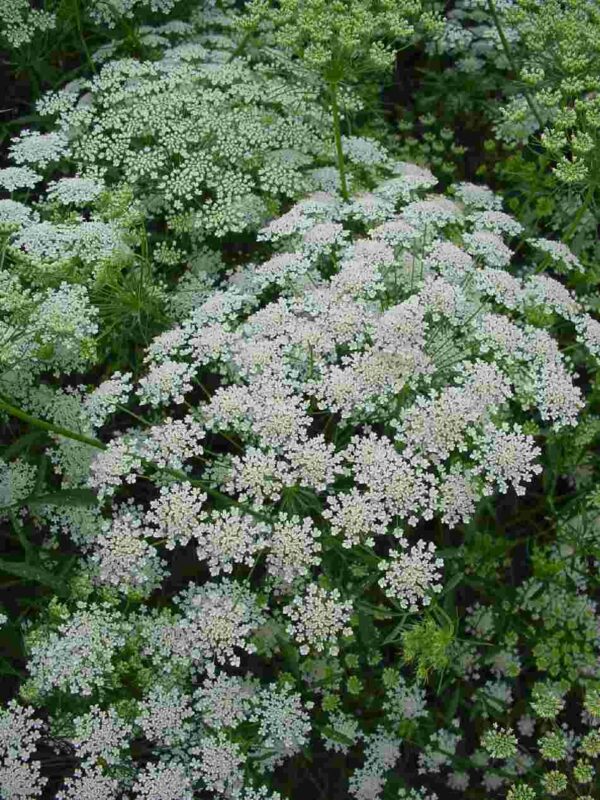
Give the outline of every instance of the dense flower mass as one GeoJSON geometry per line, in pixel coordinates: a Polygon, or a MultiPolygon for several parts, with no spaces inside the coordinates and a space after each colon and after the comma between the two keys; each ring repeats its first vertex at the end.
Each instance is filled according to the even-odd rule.
{"type": "Polygon", "coordinates": [[[503,0],[464,0],[450,5],[409,0],[250,0],[127,0],[34,6],[0,1],[0,34],[23,71],[81,55],[69,84],[48,76],[27,128],[6,127],[6,164],[0,167],[0,530],[0,665],[7,699],[0,708],[0,797],[4,800],[287,800],[302,796],[335,800],[542,800],[551,796],[595,800],[600,755],[600,644],[597,456],[600,340],[596,271],[587,234],[577,228],[596,208],[593,180],[564,234],[532,222],[548,196],[517,218],[515,195],[504,197],[473,177],[490,168],[488,155],[449,166],[442,160],[466,153],[449,130],[423,135],[452,109],[476,107],[483,92],[500,93],[490,74],[510,74],[525,87],[511,100],[512,132],[496,118],[496,132],[516,142],[533,129],[544,131],[521,163],[541,163],[547,152],[562,153],[536,181],[595,170],[590,144],[576,132],[595,103],[593,34],[540,73],[549,33],[536,30],[535,19],[570,36],[595,15],[587,0],[573,0],[562,22],[551,15],[559,5],[503,0]],[[436,112],[419,118],[415,139],[403,143],[404,113],[389,124],[374,111],[381,87],[372,80],[397,62],[409,85],[434,52],[438,77],[463,79],[459,92],[425,82],[410,103],[436,112]],[[558,79],[574,110],[552,111],[551,81],[558,79]]]}
{"type": "MultiPolygon", "coordinates": [[[[302,85],[291,72],[276,71],[268,62],[256,64],[236,52],[235,15],[207,12],[194,14],[190,22],[181,26],[167,24],[145,33],[155,49],[154,58],[142,61],[127,58],[115,59],[101,65],[94,79],[46,96],[40,103],[40,112],[55,119],[55,152],[44,142],[47,162],[59,158],[59,144],[74,162],[81,176],[51,187],[49,197],[60,202],[72,203],[92,191],[93,180],[131,187],[143,202],[146,214],[163,216],[174,233],[200,239],[255,229],[266,218],[270,199],[296,196],[311,183],[307,170],[320,157],[327,160],[329,148],[323,145],[324,115],[309,87],[302,85]]],[[[41,148],[23,133],[13,145],[13,156],[18,163],[39,164],[41,148]]]]}
{"type": "MultiPolygon", "coordinates": [[[[491,235],[484,209],[497,207],[496,199],[482,187],[456,186],[455,199],[422,194],[431,182],[413,181],[415,171],[391,163],[389,169],[406,188],[390,196],[385,182],[370,193],[381,204],[375,218],[370,206],[324,194],[310,196],[286,213],[293,226],[267,225],[265,236],[278,231],[276,249],[266,261],[241,267],[174,329],[158,337],[147,350],[146,372],[135,385],[118,373],[79,403],[86,429],[101,436],[111,414],[136,401],[149,417],[110,437],[71,487],[89,485],[102,501],[96,534],[86,540],[90,579],[132,597],[149,597],[165,582],[181,547],[210,575],[204,583],[192,582],[156,615],[123,618],[108,606],[82,605],[49,635],[33,637],[30,666],[32,692],[90,692],[106,684],[133,640],[164,678],[182,671],[253,706],[257,689],[226,677],[222,668],[239,668],[251,654],[277,650],[287,638],[302,658],[335,656],[353,640],[360,602],[338,587],[327,588],[327,561],[335,552],[371,553],[380,576],[373,592],[413,615],[443,590],[444,563],[432,541],[413,541],[411,530],[437,518],[450,527],[470,520],[482,498],[511,490],[521,495],[539,470],[540,446],[533,433],[573,426],[584,404],[570,361],[551,332],[559,316],[585,332],[594,322],[562,284],[546,275],[512,275],[506,269],[516,228],[505,222],[491,235]],[[125,497],[145,476],[155,485],[146,502],[125,497]],[[495,236],[492,258],[472,243],[495,236]],[[333,225],[336,234],[315,240],[310,231],[333,225]]],[[[139,776],[139,787],[180,780],[227,796],[240,790],[243,755],[234,741],[221,734],[197,743],[198,773],[149,772],[139,776]]],[[[193,725],[194,705],[181,694],[173,694],[165,713],[180,721],[165,724],[148,709],[138,717],[147,735],[178,742],[178,727],[193,725]]],[[[381,786],[383,765],[370,778],[368,754],[364,771],[353,777],[352,794],[363,797],[368,781],[381,786]]],[[[225,718],[236,725],[239,713],[223,696],[225,718]]],[[[286,743],[280,754],[261,761],[262,769],[294,751],[286,743]]],[[[167,702],[168,681],[151,703],[167,702]]],[[[78,522],[67,514],[67,530],[78,522]]],[[[101,780],[86,773],[76,780],[101,780]]]]}

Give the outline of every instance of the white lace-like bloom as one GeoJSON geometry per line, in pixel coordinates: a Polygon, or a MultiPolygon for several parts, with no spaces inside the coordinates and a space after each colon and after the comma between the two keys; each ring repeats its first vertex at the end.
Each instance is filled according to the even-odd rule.
{"type": "Polygon", "coordinates": [[[165,360],[160,364],[150,369],[147,375],[140,380],[138,394],[142,403],[156,407],[172,401],[180,404],[184,403],[185,395],[191,392],[193,388],[192,380],[195,370],[188,365],[180,362],[165,360]]]}
{"type": "Polygon", "coordinates": [[[195,794],[190,776],[186,772],[183,766],[176,763],[151,763],[144,766],[137,774],[133,788],[135,800],[192,800],[195,794]]]}
{"type": "Polygon", "coordinates": [[[268,553],[266,559],[267,572],[288,589],[292,587],[298,580],[308,577],[312,568],[320,563],[321,544],[318,540],[320,532],[309,517],[303,520],[296,516],[287,518],[285,514],[280,514],[274,525],[268,544],[268,553]]]}
{"type": "Polygon", "coordinates": [[[207,583],[200,587],[192,584],[178,598],[178,603],[185,615],[179,626],[186,652],[194,661],[202,663],[209,671],[214,669],[213,662],[224,665],[240,666],[240,657],[236,651],[240,650],[250,654],[256,649],[249,639],[253,633],[264,621],[264,617],[253,594],[243,586],[232,581],[225,581],[219,584],[207,583]]]}
{"type": "Polygon", "coordinates": [[[475,324],[481,352],[485,354],[492,353],[505,355],[508,359],[521,360],[528,360],[529,356],[528,346],[529,342],[527,334],[520,328],[503,315],[486,313],[478,315],[475,324]]]}
{"type": "Polygon", "coordinates": [[[11,245],[14,249],[22,250],[37,267],[49,271],[55,261],[67,263],[73,261],[87,266],[94,275],[98,275],[102,270],[103,266],[112,262],[128,262],[131,258],[131,252],[124,239],[124,232],[115,221],[105,222],[98,220],[75,219],[68,223],[56,223],[44,221],[28,225],[13,238],[11,245]]]}
{"type": "Polygon", "coordinates": [[[478,439],[478,447],[474,455],[477,462],[474,471],[483,476],[486,482],[486,493],[490,495],[495,488],[506,493],[510,485],[519,496],[525,493],[524,483],[530,481],[534,475],[540,474],[543,468],[534,462],[539,456],[541,450],[535,445],[533,437],[522,433],[516,424],[511,428],[507,423],[499,428],[489,424],[478,439]]]}
{"type": "Polygon", "coordinates": [[[339,170],[331,166],[314,168],[308,171],[308,176],[312,187],[319,190],[323,194],[335,194],[339,192],[341,185],[339,170]]]}
{"type": "Polygon", "coordinates": [[[412,163],[399,161],[394,163],[392,167],[392,172],[400,177],[387,181],[382,184],[384,194],[387,193],[385,188],[391,184],[393,185],[392,191],[395,200],[401,199],[407,202],[412,199],[416,192],[420,190],[433,188],[438,182],[437,178],[433,174],[429,169],[423,167],[412,163]],[[396,186],[398,181],[403,186],[403,190],[398,194],[396,194],[396,186]]]}
{"type": "Polygon", "coordinates": [[[101,689],[105,684],[106,678],[115,670],[112,661],[115,654],[125,643],[126,626],[118,613],[108,607],[92,604],[88,606],[80,602],[71,617],[59,625],[58,629],[47,634],[32,645],[28,667],[33,684],[42,693],[48,693],[56,689],[76,695],[91,695],[94,689],[101,689]]]}
{"type": "Polygon", "coordinates": [[[302,207],[296,205],[286,213],[272,220],[258,232],[257,239],[260,241],[276,241],[281,238],[290,236],[297,233],[301,233],[311,227],[313,223],[309,216],[304,214],[302,207]]]}
{"type": "Polygon", "coordinates": [[[509,215],[499,210],[487,210],[473,213],[469,215],[468,220],[473,223],[474,228],[480,230],[489,231],[495,234],[513,237],[520,235],[523,231],[523,227],[519,222],[509,215]]]}
{"type": "Polygon", "coordinates": [[[197,773],[208,790],[227,796],[236,796],[243,784],[243,772],[242,767],[245,760],[239,745],[229,740],[223,732],[219,732],[215,736],[205,737],[198,746],[193,748],[193,752],[197,759],[197,773]]]}
{"type": "Polygon", "coordinates": [[[1,34],[11,47],[17,49],[32,42],[37,35],[50,31],[56,26],[56,14],[51,12],[32,7],[29,0],[10,0],[10,2],[3,2],[0,7],[1,34]]]}
{"type": "Polygon", "coordinates": [[[530,277],[526,283],[524,301],[544,307],[552,309],[558,314],[575,323],[582,311],[581,306],[567,288],[557,280],[545,275],[541,274],[530,277]]]}
{"type": "Polygon", "coordinates": [[[140,704],[140,708],[136,721],[149,741],[168,747],[184,743],[192,730],[188,722],[194,715],[191,705],[191,698],[183,693],[176,687],[168,689],[158,685],[151,688],[140,704]]]}
{"type": "Polygon", "coordinates": [[[37,221],[39,217],[35,211],[33,211],[27,206],[20,202],[9,199],[0,199],[0,228],[7,227],[12,230],[24,227],[28,227],[37,221]]]}
{"type": "Polygon", "coordinates": [[[0,186],[12,193],[14,190],[25,188],[33,189],[37,183],[41,181],[42,177],[33,170],[28,167],[8,167],[0,170],[0,186]]]}
{"type": "Polygon", "coordinates": [[[503,270],[499,269],[486,268],[475,273],[475,284],[478,290],[509,309],[515,309],[520,306],[523,298],[524,291],[521,281],[503,270]]]}
{"type": "MultiPolygon", "coordinates": [[[[254,756],[260,756],[259,767],[261,771],[271,770],[296,754],[308,743],[311,727],[309,715],[302,702],[300,695],[292,691],[289,687],[270,684],[255,695],[252,701],[252,709],[249,719],[259,725],[258,735],[260,744],[254,752],[254,756]]],[[[307,703],[307,707],[312,709],[312,703],[307,703]]]]}
{"type": "Polygon", "coordinates": [[[394,684],[387,689],[383,707],[390,720],[396,724],[400,723],[404,720],[409,720],[422,718],[428,715],[425,689],[417,683],[410,684],[399,674],[394,684]]]}
{"type": "MultiPolygon", "coordinates": [[[[153,50],[152,60],[114,59],[109,47],[97,52],[98,62],[106,61],[93,78],[80,84],[71,102],[50,98],[44,106],[58,115],[58,130],[69,132],[68,154],[81,174],[105,182],[131,186],[136,197],[153,197],[146,207],[149,214],[162,218],[177,233],[224,236],[265,226],[270,199],[298,197],[310,181],[307,174],[323,151],[325,117],[310,86],[301,84],[291,70],[276,72],[255,67],[235,53],[237,38],[220,34],[221,20],[205,16],[207,27],[199,41],[198,21],[166,34],[147,29],[141,33],[142,41],[153,50]]],[[[130,17],[137,7],[148,6],[154,11],[172,9],[176,0],[121,0],[108,4],[96,0],[90,13],[102,24],[112,26],[119,17],[130,17]]],[[[22,158],[24,147],[14,148],[15,155],[22,158]]],[[[226,20],[232,15],[229,9],[219,15],[226,20]]]]}
{"type": "Polygon", "coordinates": [[[290,388],[267,379],[261,382],[261,386],[251,390],[252,398],[248,415],[252,430],[256,433],[264,445],[275,448],[281,447],[291,441],[303,441],[306,437],[306,432],[312,419],[307,414],[306,403],[296,396],[290,388]]]}
{"type": "Polygon", "coordinates": [[[291,603],[284,607],[284,613],[290,621],[286,629],[299,645],[299,651],[303,656],[312,651],[329,653],[335,656],[339,653],[338,636],[352,636],[352,630],[348,624],[352,610],[351,601],[342,601],[339,589],[327,590],[319,587],[312,582],[302,595],[295,596],[291,603]]]}
{"type": "Polygon", "coordinates": [[[57,794],[55,800],[117,800],[120,792],[120,785],[117,779],[104,774],[100,766],[88,769],[76,769],[72,777],[66,778],[61,789],[57,794]]]}
{"type": "Polygon", "coordinates": [[[328,507],[322,512],[325,519],[330,522],[332,535],[343,537],[342,543],[345,548],[350,548],[358,544],[374,545],[374,537],[378,535],[384,535],[391,518],[380,495],[372,492],[363,492],[353,489],[349,494],[338,494],[327,498],[328,507]]]}
{"type": "Polygon", "coordinates": [[[493,365],[481,363],[464,385],[445,389],[442,393],[418,398],[414,406],[405,412],[398,426],[398,440],[404,444],[409,452],[417,451],[424,454],[433,461],[445,461],[455,449],[462,451],[467,447],[467,435],[471,435],[474,426],[481,423],[494,411],[511,397],[511,390],[505,375],[493,365]]]}
{"type": "Polygon", "coordinates": [[[383,222],[390,214],[393,209],[393,203],[372,193],[364,193],[355,195],[352,199],[343,206],[342,213],[344,218],[355,219],[367,223],[383,222]]]}
{"type": "Polygon", "coordinates": [[[146,533],[160,539],[165,538],[167,549],[171,550],[178,546],[184,546],[199,534],[201,522],[205,515],[203,508],[208,496],[188,482],[171,484],[160,488],[160,497],[150,502],[150,507],[144,518],[146,533]]]}
{"type": "Polygon", "coordinates": [[[431,315],[432,322],[437,323],[443,318],[455,325],[461,325],[468,316],[469,305],[463,291],[440,277],[426,276],[424,280],[418,296],[426,312],[431,315]]]}
{"type": "Polygon", "coordinates": [[[383,164],[387,161],[389,157],[386,151],[376,140],[363,137],[351,136],[342,136],[342,145],[345,157],[351,162],[367,166],[371,166],[383,164]]]}
{"type": "MultiPolygon", "coordinates": [[[[383,286],[383,273],[381,269],[382,262],[378,262],[376,258],[371,261],[358,257],[345,260],[339,273],[335,275],[331,283],[332,287],[338,295],[348,295],[354,297],[374,297],[383,286]]],[[[386,245],[382,242],[372,241],[374,245],[386,245]]]]}
{"type": "Polygon", "coordinates": [[[285,454],[290,463],[293,472],[297,477],[299,483],[303,486],[309,487],[318,492],[324,492],[334,481],[337,475],[345,473],[342,465],[343,459],[342,455],[336,451],[334,445],[326,441],[322,435],[317,435],[307,440],[293,441],[286,443],[285,454]]]}
{"type": "Polygon", "coordinates": [[[474,476],[467,472],[463,472],[458,468],[454,467],[442,477],[438,485],[438,507],[441,514],[442,522],[450,527],[454,527],[457,524],[467,522],[473,515],[479,495],[474,476]]]}
{"type": "Polygon", "coordinates": [[[52,359],[56,366],[67,372],[79,369],[86,365],[93,350],[93,339],[98,330],[98,311],[91,303],[87,289],[82,286],[70,285],[63,281],[56,289],[47,293],[45,299],[38,305],[33,323],[33,330],[37,339],[42,346],[46,345],[52,349],[52,359]]]}
{"type": "Polygon", "coordinates": [[[37,471],[35,467],[22,459],[17,459],[8,463],[0,460],[0,509],[5,508],[18,503],[28,497],[32,492],[35,486],[36,475],[37,471]]]}
{"type": "Polygon", "coordinates": [[[98,452],[91,464],[89,486],[97,492],[100,500],[110,496],[124,483],[135,483],[142,466],[142,460],[129,441],[116,439],[111,442],[105,450],[98,452]]]}
{"type": "Polygon", "coordinates": [[[536,400],[542,420],[550,420],[555,431],[566,426],[576,426],[579,414],[585,405],[580,389],[574,385],[571,376],[560,363],[551,365],[545,364],[540,368],[535,378],[535,386],[536,400]]]}
{"type": "Polygon", "coordinates": [[[257,692],[257,687],[251,679],[219,673],[213,677],[207,677],[199,688],[195,690],[193,697],[195,710],[199,713],[203,721],[213,729],[228,728],[235,727],[247,719],[250,713],[250,702],[257,692]]]}
{"type": "Polygon", "coordinates": [[[476,231],[476,232],[463,234],[463,239],[467,251],[476,258],[480,258],[486,265],[492,268],[501,268],[508,265],[512,257],[512,251],[504,243],[500,236],[495,233],[488,231],[476,231]]]}
{"type": "Polygon", "coordinates": [[[600,359],[600,322],[587,314],[582,314],[575,320],[575,324],[578,335],[578,340],[582,342],[588,350],[598,359],[600,359]]]}
{"type": "MultiPolygon", "coordinates": [[[[339,549],[340,561],[360,555],[342,550],[385,544],[379,537],[396,536],[398,552],[390,557],[378,577],[390,603],[418,610],[440,589],[440,565],[431,547],[421,541],[411,547],[397,532],[435,518],[450,526],[469,521],[486,493],[522,491],[539,471],[537,443],[523,433],[532,422],[556,429],[576,421],[582,402],[572,364],[555,334],[555,315],[566,315],[592,350],[595,332],[578,303],[561,284],[545,276],[517,278],[507,269],[484,266],[456,243],[475,221],[480,237],[511,236],[509,222],[496,210],[433,197],[413,200],[401,212],[386,190],[381,198],[375,190],[346,204],[319,196],[297,205],[319,235],[343,231],[344,245],[307,254],[304,228],[278,231],[276,254],[263,263],[235,269],[203,294],[201,304],[149,348],[147,381],[135,387],[156,386],[151,428],[136,426],[119,434],[95,461],[90,480],[102,499],[117,494],[112,509],[105,502],[99,512],[116,520],[141,473],[150,480],[134,494],[143,509],[122,538],[138,538],[168,549],[189,546],[194,574],[211,573],[214,579],[162,600],[158,610],[135,613],[143,655],[166,690],[180,680],[215,679],[191,700],[200,724],[222,732],[227,742],[240,742],[238,727],[248,722],[249,702],[261,689],[221,684],[219,669],[237,669],[260,643],[261,652],[278,653],[280,611],[295,649],[311,657],[310,684],[321,691],[326,657],[340,650],[340,637],[351,634],[352,605],[335,589],[323,588],[323,569],[331,557],[319,547],[339,549]],[[173,412],[179,383],[193,374],[202,390],[189,392],[190,417],[173,412]],[[390,221],[401,238],[368,234],[390,221]]],[[[374,766],[361,783],[361,792],[380,787],[383,773],[374,766]]],[[[252,739],[252,761],[268,764],[274,754],[252,739]]],[[[87,520],[86,547],[97,537],[100,524],[87,520]]],[[[477,666],[470,652],[460,656],[472,674],[477,666]]],[[[587,368],[582,346],[576,353],[587,368]]],[[[120,415],[111,430],[122,430],[120,415]]]]}
{"type": "Polygon", "coordinates": [[[440,275],[453,284],[462,284],[475,269],[475,263],[472,257],[464,250],[451,242],[436,239],[427,250],[423,263],[424,270],[432,270],[440,273],[440,275]]]}
{"type": "Polygon", "coordinates": [[[418,757],[418,774],[439,773],[442,767],[452,763],[452,758],[456,751],[457,747],[461,740],[460,734],[456,733],[453,730],[443,729],[436,731],[430,736],[429,741],[418,757]]]}
{"type": "Polygon", "coordinates": [[[501,210],[502,204],[501,198],[495,195],[488,187],[467,182],[464,182],[453,185],[452,189],[455,196],[465,205],[472,208],[484,210],[501,210]]]}
{"type": "Polygon", "coordinates": [[[210,574],[215,576],[221,573],[230,574],[235,564],[244,564],[252,568],[259,552],[265,547],[270,530],[269,526],[234,508],[230,510],[213,512],[209,518],[205,518],[198,526],[194,535],[198,542],[196,553],[199,561],[207,561],[210,574]]]}
{"type": "Polygon", "coordinates": [[[121,763],[123,751],[128,747],[133,731],[132,726],[118,715],[114,708],[109,708],[106,712],[97,706],[92,706],[86,714],[75,718],[74,722],[75,732],[71,740],[77,755],[86,769],[92,767],[100,760],[111,765],[117,765],[121,763]]]}
{"type": "Polygon", "coordinates": [[[294,477],[290,472],[289,464],[282,459],[273,451],[264,451],[257,448],[248,447],[244,456],[234,457],[231,463],[231,473],[224,487],[225,491],[230,494],[237,494],[242,502],[251,501],[259,507],[270,501],[278,500],[284,487],[293,485],[294,477]]]}
{"type": "Polygon", "coordinates": [[[42,776],[40,762],[33,757],[42,737],[44,727],[42,722],[34,717],[32,708],[20,706],[12,699],[0,712],[0,796],[16,800],[31,800],[41,796],[48,779],[42,776]]]}
{"type": "Polygon", "coordinates": [[[311,269],[311,262],[298,253],[281,253],[273,256],[267,261],[253,268],[251,279],[253,284],[258,290],[263,290],[271,286],[282,286],[299,284],[311,269]]]}
{"type": "Polygon", "coordinates": [[[93,576],[98,583],[112,586],[125,593],[136,591],[147,596],[159,586],[165,574],[165,563],[159,556],[155,548],[144,539],[146,533],[140,509],[126,507],[110,521],[103,524],[101,533],[94,544],[94,548],[90,561],[93,566],[93,576]]]}
{"type": "Polygon", "coordinates": [[[527,241],[532,247],[550,258],[557,271],[564,272],[575,270],[581,273],[584,269],[579,259],[575,256],[567,245],[559,241],[542,238],[527,239],[527,241]]]}
{"type": "Polygon", "coordinates": [[[447,783],[449,787],[455,791],[465,792],[469,785],[470,781],[470,777],[467,773],[453,772],[448,776],[447,783]]]}
{"type": "Polygon", "coordinates": [[[44,134],[26,129],[21,131],[18,137],[13,138],[9,149],[12,159],[18,164],[29,164],[43,169],[51,163],[59,161],[68,151],[68,143],[62,133],[52,132],[44,134]]]}
{"type": "Polygon", "coordinates": [[[401,607],[412,612],[418,611],[420,606],[426,606],[430,604],[432,594],[439,593],[442,589],[440,569],[443,565],[443,560],[439,558],[434,558],[435,547],[432,542],[426,543],[420,539],[417,544],[404,551],[392,550],[389,561],[380,562],[380,568],[384,573],[379,582],[386,595],[391,598],[398,601],[401,607]]]}
{"type": "Polygon", "coordinates": [[[423,230],[428,228],[435,229],[441,229],[451,223],[460,221],[461,213],[457,205],[451,200],[447,198],[434,196],[432,195],[428,199],[422,200],[416,200],[403,208],[401,218],[416,228],[423,230]]]}
{"type": "Polygon", "coordinates": [[[92,268],[96,274],[100,271],[103,263],[129,258],[130,252],[123,238],[123,233],[116,223],[104,222],[97,220],[75,220],[69,223],[37,222],[29,225],[12,238],[11,245],[15,250],[23,251],[38,268],[50,269],[54,261],[68,262],[73,260],[80,261],[92,268]]]}
{"type": "Polygon", "coordinates": [[[411,526],[416,525],[420,517],[427,519],[432,517],[435,500],[435,492],[433,491],[434,477],[423,470],[426,462],[413,458],[409,462],[399,454],[389,440],[371,434],[366,437],[355,436],[345,454],[352,467],[355,481],[366,486],[373,494],[381,496],[387,514],[405,519],[411,526]]]}
{"type": "Polygon", "coordinates": [[[188,337],[183,327],[179,326],[158,335],[150,344],[146,352],[144,361],[150,365],[156,365],[173,357],[179,356],[184,346],[188,344],[188,337]]]}
{"type": "Polygon", "coordinates": [[[349,785],[349,794],[356,800],[379,800],[385,784],[385,773],[393,767],[400,755],[401,740],[389,736],[383,729],[379,728],[372,733],[365,737],[365,746],[364,765],[354,771],[350,778],[349,785]]]}
{"type": "Polygon", "coordinates": [[[102,427],[107,418],[117,410],[118,406],[126,404],[131,392],[131,373],[122,374],[117,371],[108,379],[104,381],[91,392],[84,397],[84,410],[92,426],[96,428],[102,427]]]}
{"type": "Polygon", "coordinates": [[[420,235],[416,229],[402,218],[398,217],[393,217],[377,227],[370,229],[369,234],[372,238],[384,241],[391,245],[399,245],[410,246],[420,235]]]}
{"type": "Polygon", "coordinates": [[[49,200],[53,201],[65,206],[81,206],[86,205],[92,202],[101,194],[104,189],[103,184],[91,178],[75,177],[70,178],[62,178],[57,181],[49,183],[47,192],[49,200]]]}
{"type": "Polygon", "coordinates": [[[181,420],[174,420],[168,416],[161,424],[153,426],[144,432],[137,444],[138,452],[142,459],[149,461],[159,467],[180,470],[184,468],[185,462],[201,455],[204,451],[200,442],[205,436],[204,428],[189,415],[181,420]]]}
{"type": "Polygon", "coordinates": [[[0,752],[3,758],[11,758],[27,760],[35,752],[44,728],[42,721],[34,717],[34,709],[26,706],[21,706],[14,700],[10,700],[4,708],[0,709],[0,752]]]}
{"type": "Polygon", "coordinates": [[[324,370],[319,384],[311,385],[320,408],[326,408],[333,412],[339,412],[343,418],[354,419],[365,413],[374,412],[378,407],[387,405],[392,397],[398,395],[409,381],[414,381],[431,371],[431,364],[426,354],[418,348],[406,348],[394,354],[374,348],[366,353],[354,354],[344,358],[341,366],[336,365],[324,370]]]}

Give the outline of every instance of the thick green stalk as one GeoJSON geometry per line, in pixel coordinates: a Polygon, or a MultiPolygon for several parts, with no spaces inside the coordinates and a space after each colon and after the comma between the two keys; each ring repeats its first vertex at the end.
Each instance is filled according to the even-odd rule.
{"type": "Polygon", "coordinates": [[[575,237],[579,225],[585,214],[592,204],[594,192],[593,186],[590,184],[583,201],[572,221],[562,237],[565,242],[568,242],[575,237]]]}
{"type": "Polygon", "coordinates": [[[0,409],[13,416],[43,430],[72,439],[99,449],[106,449],[106,447],[101,441],[51,423],[36,418],[19,408],[9,403],[0,397],[0,409]]]}
{"type": "Polygon", "coordinates": [[[254,31],[252,30],[247,30],[244,34],[238,45],[231,53],[226,63],[231,63],[236,58],[242,54],[253,35],[254,31]]]}
{"type": "Polygon", "coordinates": [[[81,19],[79,0],[74,0],[73,6],[74,8],[74,13],[78,34],[89,66],[93,74],[97,73],[96,67],[90,53],[84,34],[81,19]]]}
{"type": "Polygon", "coordinates": [[[345,167],[344,156],[341,138],[341,130],[340,113],[338,99],[338,84],[333,82],[330,85],[332,117],[334,137],[339,175],[340,175],[341,193],[344,200],[349,200],[349,195],[347,185],[345,167]]]}

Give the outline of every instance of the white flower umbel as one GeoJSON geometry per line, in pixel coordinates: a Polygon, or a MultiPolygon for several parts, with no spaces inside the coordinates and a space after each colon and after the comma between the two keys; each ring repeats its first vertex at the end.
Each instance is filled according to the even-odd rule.
{"type": "Polygon", "coordinates": [[[32,800],[41,796],[48,779],[42,776],[40,762],[33,757],[41,741],[44,730],[43,722],[35,717],[32,708],[20,705],[13,700],[0,710],[0,796],[17,800],[32,800]]]}
{"type": "Polygon", "coordinates": [[[22,167],[8,167],[0,170],[0,186],[10,193],[18,189],[26,188],[33,189],[43,178],[29,167],[24,166],[22,167]]]}
{"type": "Polygon", "coordinates": [[[327,652],[335,656],[339,651],[338,640],[340,636],[352,636],[352,628],[348,625],[352,609],[351,601],[342,601],[339,589],[327,590],[311,583],[302,595],[298,595],[283,609],[290,622],[287,627],[288,633],[298,642],[300,654],[306,655],[313,650],[318,653],[327,652]]]}
{"type": "Polygon", "coordinates": [[[192,779],[183,766],[173,763],[150,763],[138,771],[133,788],[135,800],[193,800],[194,794],[192,779]]]}
{"type": "Polygon", "coordinates": [[[124,645],[126,636],[126,625],[121,615],[109,606],[79,602],[74,613],[68,616],[56,629],[35,640],[31,646],[28,667],[32,682],[40,693],[49,693],[56,689],[66,693],[88,696],[95,690],[101,689],[114,669],[113,659],[117,651],[124,645]]]}
{"type": "Polygon", "coordinates": [[[421,540],[415,546],[402,550],[391,550],[390,555],[390,560],[381,562],[379,566],[384,573],[379,582],[387,596],[397,601],[402,608],[415,612],[422,606],[430,605],[432,595],[439,593],[442,589],[440,569],[443,565],[443,559],[434,557],[435,547],[432,542],[427,543],[421,540]]]}
{"type": "Polygon", "coordinates": [[[180,628],[187,642],[187,650],[192,659],[203,664],[208,671],[214,671],[213,663],[235,666],[240,666],[240,652],[252,653],[256,649],[251,640],[252,634],[264,620],[264,616],[253,593],[242,585],[232,581],[225,581],[221,583],[208,583],[200,587],[192,584],[178,596],[177,602],[184,615],[180,628]]]}

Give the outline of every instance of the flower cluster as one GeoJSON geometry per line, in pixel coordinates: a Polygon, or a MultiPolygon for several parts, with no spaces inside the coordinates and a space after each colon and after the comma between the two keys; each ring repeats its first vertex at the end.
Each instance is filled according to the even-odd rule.
{"type": "MultiPolygon", "coordinates": [[[[552,163],[572,178],[596,163],[577,125],[584,116],[593,129],[592,60],[567,61],[561,42],[556,70],[584,77],[562,88],[574,101],[573,114],[554,111],[538,66],[548,32],[530,28],[535,17],[570,40],[584,19],[598,19],[589,0],[574,0],[559,21],[559,3],[465,0],[450,5],[444,30],[432,4],[414,0],[285,0],[239,4],[231,0],[96,0],[73,8],[84,53],[78,79],[43,96],[36,107],[46,126],[22,130],[7,143],[9,160],[0,177],[0,380],[2,571],[8,589],[0,611],[0,670],[13,697],[0,712],[0,796],[9,800],[195,800],[280,800],[301,795],[360,800],[443,800],[460,797],[524,800],[571,795],[592,800],[600,766],[600,645],[597,457],[600,330],[586,256],[566,245],[595,199],[589,192],[564,241],[506,213],[499,194],[467,179],[437,189],[436,162],[409,163],[373,119],[360,125],[376,94],[367,72],[388,69],[399,45],[429,34],[487,89],[488,72],[511,69],[527,88],[508,108],[525,132],[545,126],[541,144],[548,152],[577,154],[570,167],[559,154],[552,163]],[[511,62],[510,52],[529,48],[535,59],[511,62]]],[[[53,0],[40,11],[0,2],[5,38],[24,42],[50,21],[53,0]],[[18,31],[30,11],[29,34],[18,31]]],[[[452,133],[442,132],[428,152],[449,153],[452,133]]],[[[573,53],[591,52],[592,35],[573,53]]]]}

